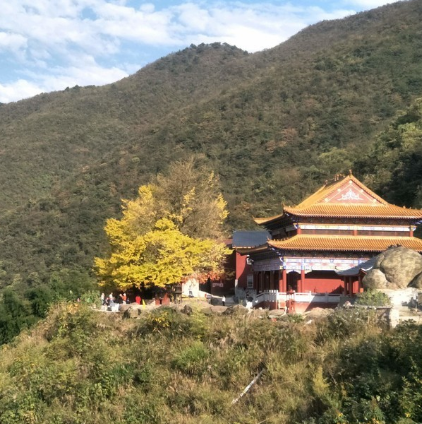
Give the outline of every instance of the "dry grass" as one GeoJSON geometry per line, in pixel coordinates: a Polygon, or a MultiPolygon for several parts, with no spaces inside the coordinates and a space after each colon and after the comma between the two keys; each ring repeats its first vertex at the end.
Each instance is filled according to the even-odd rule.
{"type": "Polygon", "coordinates": [[[205,315],[198,306],[190,317],[167,307],[143,313],[140,319],[125,320],[116,314],[100,314],[82,306],[62,304],[55,307],[46,319],[29,333],[22,334],[12,345],[2,347],[0,369],[0,420],[2,424],[23,423],[149,423],[240,423],[244,424],[333,422],[337,421],[309,421],[312,416],[321,417],[328,413],[335,415],[341,404],[342,355],[354,355],[365,346],[368,351],[379,352],[382,332],[375,322],[365,321],[366,327],[359,327],[360,317],[349,318],[338,316],[350,335],[347,340],[332,333],[329,325],[336,325],[335,320],[330,324],[326,318],[308,325],[285,320],[276,322],[251,316],[205,315]],[[265,372],[249,392],[233,406],[233,402],[263,367],[265,372]]]}

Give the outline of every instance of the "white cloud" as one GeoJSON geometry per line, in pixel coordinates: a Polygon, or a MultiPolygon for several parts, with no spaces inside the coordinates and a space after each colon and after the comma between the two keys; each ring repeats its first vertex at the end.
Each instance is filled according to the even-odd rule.
{"type": "Polygon", "coordinates": [[[41,88],[35,84],[26,80],[21,79],[9,84],[0,84],[0,103],[6,103],[23,99],[31,97],[42,92],[41,88]]]}
{"type": "Polygon", "coordinates": [[[191,42],[203,42],[222,41],[252,52],[272,47],[282,42],[309,24],[325,19],[336,19],[355,13],[355,11],[343,9],[332,12],[326,12],[322,9],[317,7],[296,7],[289,4],[278,6],[263,3],[255,4],[246,4],[238,3],[231,5],[227,4],[223,7],[213,6],[205,9],[191,3],[187,3],[182,5],[174,7],[175,15],[179,24],[174,30],[173,38],[178,40],[185,45],[191,42]]]}
{"type": "MultiPolygon", "coordinates": [[[[122,78],[140,62],[139,55],[129,51],[129,46],[137,51],[144,49],[165,48],[168,52],[195,43],[220,41],[228,43],[252,52],[275,46],[306,26],[323,19],[340,18],[354,13],[353,10],[338,8],[330,13],[317,6],[311,7],[300,6],[300,2],[293,3],[269,2],[264,3],[220,2],[200,2],[188,1],[159,9],[152,3],[141,3],[137,0],[138,6],[128,6],[124,0],[0,0],[0,60],[5,50],[15,52],[15,64],[26,69],[17,69],[16,74],[20,77],[15,81],[5,81],[0,74],[0,99],[15,100],[25,93],[64,89],[68,86],[92,84],[101,85],[122,78]],[[27,80],[25,85],[21,75],[26,75],[27,80]],[[106,65],[100,66],[96,64],[99,60],[106,65]]],[[[343,4],[380,3],[380,0],[344,0],[343,4]]]]}
{"type": "Polygon", "coordinates": [[[20,50],[26,47],[27,43],[27,39],[23,36],[19,34],[13,34],[5,32],[0,32],[0,52],[3,50],[8,50],[12,52],[16,53],[20,50]]]}
{"type": "Polygon", "coordinates": [[[388,4],[390,4],[396,2],[397,0],[347,0],[344,2],[353,6],[358,6],[359,8],[363,8],[364,10],[368,10],[374,8],[388,4]]]}
{"type": "Polygon", "coordinates": [[[55,67],[41,73],[37,73],[29,71],[25,73],[26,79],[19,79],[18,81],[8,84],[0,84],[0,103],[6,103],[34,96],[43,92],[47,92],[63,90],[67,87],[94,85],[102,85],[114,82],[128,76],[128,71],[116,67],[106,68],[99,66],[92,57],[86,56],[75,58],[70,66],[64,67],[55,67]]]}
{"type": "Polygon", "coordinates": [[[53,75],[44,75],[42,79],[43,81],[43,86],[47,89],[46,91],[62,90],[67,87],[72,87],[76,85],[84,86],[89,85],[102,85],[114,82],[128,76],[126,71],[116,67],[106,68],[99,66],[93,61],[87,60],[87,61],[68,67],[58,67],[53,69],[53,75]]]}

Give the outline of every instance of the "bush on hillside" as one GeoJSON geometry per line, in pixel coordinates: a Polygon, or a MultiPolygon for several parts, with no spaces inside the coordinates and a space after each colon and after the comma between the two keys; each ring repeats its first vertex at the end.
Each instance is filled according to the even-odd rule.
{"type": "Polygon", "coordinates": [[[367,290],[362,293],[359,293],[355,302],[355,304],[359,305],[372,306],[391,306],[391,299],[384,293],[377,290],[367,290]]]}

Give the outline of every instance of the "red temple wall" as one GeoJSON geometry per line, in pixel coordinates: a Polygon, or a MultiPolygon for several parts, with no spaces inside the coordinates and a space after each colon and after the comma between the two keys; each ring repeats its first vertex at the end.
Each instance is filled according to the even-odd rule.
{"type": "Polygon", "coordinates": [[[359,293],[359,281],[357,280],[353,282],[353,292],[354,294],[359,293]]]}
{"type": "Polygon", "coordinates": [[[336,293],[341,294],[343,291],[344,283],[334,271],[313,271],[305,275],[305,279],[304,283],[302,287],[302,291],[305,292],[309,291],[317,293],[336,293]]]}
{"type": "Polygon", "coordinates": [[[237,251],[236,254],[236,277],[235,277],[238,281],[238,287],[248,288],[247,287],[247,276],[248,274],[252,274],[252,266],[247,264],[246,262],[247,256],[245,255],[240,255],[237,251]]]}

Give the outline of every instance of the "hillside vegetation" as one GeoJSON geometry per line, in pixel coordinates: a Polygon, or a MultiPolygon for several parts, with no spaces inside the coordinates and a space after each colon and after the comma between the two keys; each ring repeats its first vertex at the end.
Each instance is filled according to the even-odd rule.
{"type": "MultiPolygon", "coordinates": [[[[193,46],[159,60],[126,79],[104,87],[75,87],[0,107],[0,287],[11,285],[17,291],[49,284],[55,278],[67,285],[67,275],[74,272],[84,275],[91,269],[93,257],[102,255],[105,248],[103,227],[106,218],[120,216],[120,199],[135,197],[138,188],[158,172],[165,172],[170,162],[195,156],[198,164],[212,168],[219,176],[230,213],[228,229],[252,227],[252,216],[279,213],[282,203],[295,204],[335,173],[349,170],[366,155],[377,135],[394,120],[399,110],[404,110],[422,94],[422,3],[415,0],[390,5],[341,20],[320,23],[309,27],[279,46],[257,54],[248,54],[234,47],[223,44],[193,46]]],[[[374,172],[362,164],[359,177],[374,172]]],[[[407,176],[402,172],[399,183],[405,185],[407,176]]]]}
{"type": "Polygon", "coordinates": [[[289,320],[275,322],[250,316],[237,315],[225,316],[210,315],[196,308],[190,317],[166,307],[149,313],[143,311],[139,320],[124,320],[116,314],[101,314],[81,305],[63,304],[55,307],[46,319],[30,333],[23,334],[12,344],[1,348],[0,377],[0,420],[2,424],[41,423],[51,424],[154,423],[204,423],[333,424],[361,423],[374,424],[410,424],[422,421],[420,384],[422,376],[421,362],[422,327],[410,323],[391,331],[383,329],[372,314],[364,311],[342,311],[316,322],[304,324],[293,315],[289,320]],[[262,369],[263,374],[254,387],[236,403],[231,404],[262,369]]]}
{"type": "Polygon", "coordinates": [[[421,207],[422,203],[422,99],[417,99],[406,111],[399,113],[387,129],[379,134],[367,157],[363,158],[358,163],[359,168],[370,170],[366,175],[367,182],[392,203],[404,205],[408,207],[421,207]]]}

